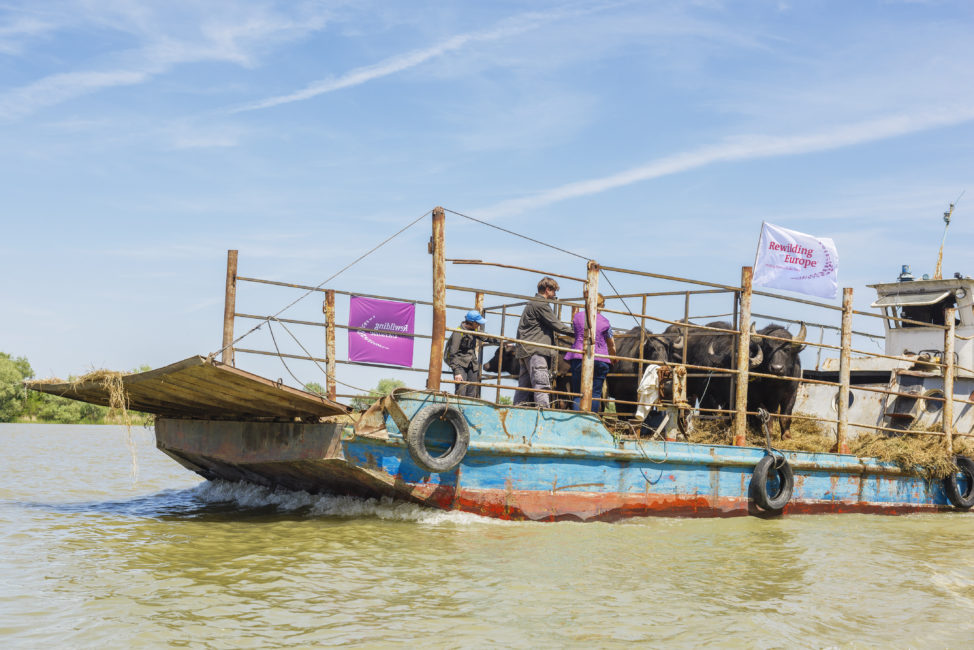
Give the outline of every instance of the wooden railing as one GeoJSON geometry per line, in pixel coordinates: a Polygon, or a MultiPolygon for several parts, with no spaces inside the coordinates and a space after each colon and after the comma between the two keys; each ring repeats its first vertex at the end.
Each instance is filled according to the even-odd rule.
{"type": "MultiPolygon", "coordinates": [[[[909,432],[876,424],[849,422],[849,400],[854,391],[896,396],[918,397],[912,394],[874,386],[853,385],[851,381],[852,355],[913,363],[917,358],[871,352],[853,347],[853,336],[877,338],[875,333],[853,327],[853,317],[877,319],[944,330],[943,359],[924,363],[927,367],[938,368],[944,376],[943,397],[923,396],[926,401],[943,402],[941,432],[913,432],[945,436],[947,445],[952,447],[954,403],[973,405],[974,402],[953,396],[954,374],[959,370],[974,374],[972,369],[958,367],[954,353],[955,329],[953,308],[947,309],[944,326],[854,310],[852,288],[843,289],[841,306],[754,290],[751,285],[751,268],[742,268],[740,287],[630,269],[604,266],[588,260],[585,278],[477,260],[451,260],[454,264],[483,265],[555,276],[581,284],[580,298],[550,301],[557,309],[586,310],[589,335],[583,340],[581,392],[561,392],[567,397],[580,397],[582,410],[591,410],[595,355],[593,337],[600,277],[608,272],[685,286],[678,290],[606,294],[606,301],[621,301],[625,309],[603,308],[602,313],[632,317],[639,326],[639,356],[611,356],[612,360],[636,363],[637,373],[629,373],[637,384],[648,363],[683,366],[689,373],[729,374],[734,409],[695,408],[700,412],[732,416],[734,444],[744,445],[747,416],[757,414],[747,410],[748,386],[753,377],[836,387],[838,397],[836,418],[812,418],[798,413],[780,416],[797,420],[811,419],[835,425],[838,451],[846,451],[851,427],[900,434],[909,432]],[[795,303],[830,313],[839,312],[839,324],[785,318],[781,320],[820,329],[820,341],[803,341],[806,347],[839,352],[838,382],[778,376],[749,369],[750,339],[783,341],[787,339],[750,332],[752,317],[771,319],[767,314],[752,312],[753,297],[786,303],[795,303]],[[733,336],[735,362],[731,368],[688,364],[686,344],[679,360],[646,360],[647,321],[675,327],[686,343],[694,332],[733,336]],[[692,324],[691,298],[698,295],[714,299],[726,293],[733,297],[728,314],[732,328],[692,324]],[[683,318],[670,319],[651,312],[651,299],[684,297],[683,318]],[[824,341],[825,331],[839,334],[838,346],[824,341]],[[625,299],[640,299],[639,312],[631,311],[625,299]]],[[[442,384],[458,383],[443,376],[443,342],[455,329],[445,327],[447,310],[467,311],[468,299],[447,304],[447,292],[473,296],[476,310],[499,317],[499,331],[488,335],[503,342],[521,342],[507,333],[507,320],[521,317],[517,309],[535,297],[512,292],[447,284],[444,238],[445,217],[442,209],[433,210],[433,233],[429,249],[433,259],[433,300],[406,300],[432,309],[431,333],[399,334],[431,341],[428,367],[403,367],[350,361],[336,357],[335,335],[337,330],[381,332],[338,324],[336,296],[352,295],[394,300],[399,298],[238,276],[236,251],[229,251],[223,329],[223,363],[234,364],[234,352],[302,359],[325,364],[328,398],[339,398],[336,383],[337,363],[426,373],[426,389],[440,391],[442,384]],[[257,283],[324,292],[323,322],[272,317],[236,312],[237,282],[257,283]],[[235,318],[259,320],[325,328],[325,357],[300,355],[232,346],[235,318]],[[514,300],[484,308],[485,296],[514,300]]],[[[495,388],[498,402],[502,392],[515,387],[503,384],[503,349],[501,345],[496,375],[482,374],[475,386],[495,388]]],[[[572,349],[561,345],[547,346],[531,342],[535,346],[563,353],[572,349]]],[[[620,402],[631,406],[640,402],[620,402]]]]}

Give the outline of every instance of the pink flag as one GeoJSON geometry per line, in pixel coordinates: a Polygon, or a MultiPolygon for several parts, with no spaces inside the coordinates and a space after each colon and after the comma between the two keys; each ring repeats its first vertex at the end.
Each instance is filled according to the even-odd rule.
{"type": "Polygon", "coordinates": [[[408,367],[412,365],[413,347],[413,338],[402,334],[414,334],[415,304],[405,303],[355,296],[350,297],[350,307],[349,326],[390,332],[390,334],[349,330],[348,351],[350,361],[371,362],[383,363],[408,367]]]}

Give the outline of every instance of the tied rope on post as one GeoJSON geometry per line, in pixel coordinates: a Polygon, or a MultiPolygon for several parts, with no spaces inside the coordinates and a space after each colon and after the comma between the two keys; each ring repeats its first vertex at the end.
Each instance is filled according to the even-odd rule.
{"type": "Polygon", "coordinates": [[[758,410],[759,417],[765,437],[765,450],[767,454],[772,456],[775,460],[774,469],[778,471],[786,462],[784,453],[772,447],[769,423],[770,419],[770,413],[763,407],[758,410]]]}

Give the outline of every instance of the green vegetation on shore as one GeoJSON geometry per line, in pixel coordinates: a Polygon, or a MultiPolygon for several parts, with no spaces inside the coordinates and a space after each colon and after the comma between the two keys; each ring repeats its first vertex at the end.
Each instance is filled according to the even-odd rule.
{"type": "MultiPolygon", "coordinates": [[[[379,380],[377,386],[366,394],[353,398],[350,405],[357,410],[366,410],[372,403],[396,389],[405,386],[405,382],[392,378],[384,378],[379,380]]],[[[304,385],[304,390],[321,395],[327,395],[326,389],[318,383],[311,382],[304,385]]]]}
{"type": "MultiPolygon", "coordinates": [[[[25,357],[15,357],[0,351],[0,422],[26,422],[76,424],[113,424],[122,423],[119,418],[111,414],[108,407],[91,404],[54,395],[28,390],[23,381],[34,378],[34,371],[25,357]]],[[[143,424],[151,421],[152,415],[129,411],[133,423],[143,424]]],[[[132,371],[141,372],[151,368],[143,366],[132,371]]],[[[70,382],[75,377],[69,377],[70,382]]]]}

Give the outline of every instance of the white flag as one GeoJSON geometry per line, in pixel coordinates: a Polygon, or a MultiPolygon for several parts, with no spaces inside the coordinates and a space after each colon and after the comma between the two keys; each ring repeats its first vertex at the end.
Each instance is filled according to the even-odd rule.
{"type": "Polygon", "coordinates": [[[822,238],[783,228],[764,222],[753,274],[753,285],[794,291],[824,298],[836,298],[838,291],[837,273],[838,265],[837,251],[832,238],[822,238]]]}

